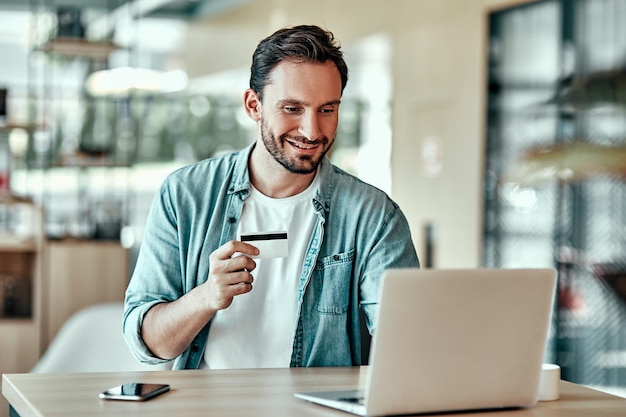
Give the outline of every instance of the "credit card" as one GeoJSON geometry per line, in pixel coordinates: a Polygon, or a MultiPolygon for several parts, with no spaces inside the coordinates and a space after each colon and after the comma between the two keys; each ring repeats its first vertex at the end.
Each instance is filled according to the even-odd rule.
{"type": "Polygon", "coordinates": [[[271,231],[269,232],[264,232],[242,233],[240,239],[242,241],[250,244],[258,248],[261,254],[253,257],[258,259],[269,258],[279,258],[288,256],[288,241],[287,232],[281,231],[271,231]]]}

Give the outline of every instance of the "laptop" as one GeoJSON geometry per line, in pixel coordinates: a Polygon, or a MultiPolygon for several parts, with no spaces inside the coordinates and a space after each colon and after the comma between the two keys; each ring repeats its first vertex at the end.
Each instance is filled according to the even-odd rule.
{"type": "Polygon", "coordinates": [[[556,283],[556,271],[552,269],[490,269],[446,270],[390,269],[384,273],[376,330],[373,338],[365,390],[295,393],[298,398],[364,416],[375,416],[530,407],[537,403],[540,378],[552,312],[556,283]]]}

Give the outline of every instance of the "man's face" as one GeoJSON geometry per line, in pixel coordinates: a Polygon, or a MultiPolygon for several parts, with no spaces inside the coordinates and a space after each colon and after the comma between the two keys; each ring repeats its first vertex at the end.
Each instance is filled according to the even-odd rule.
{"type": "Polygon", "coordinates": [[[278,64],[271,72],[269,82],[264,89],[259,121],[261,125],[261,138],[267,150],[277,162],[291,173],[306,174],[314,172],[334,141],[338,122],[338,113],[342,89],[340,74],[334,63],[330,60],[324,64],[300,63],[287,61],[278,64]]]}

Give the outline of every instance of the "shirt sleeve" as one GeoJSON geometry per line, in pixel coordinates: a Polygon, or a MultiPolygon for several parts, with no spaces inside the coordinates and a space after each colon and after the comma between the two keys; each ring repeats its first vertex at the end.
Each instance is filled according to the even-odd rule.
{"type": "Polygon", "coordinates": [[[141,362],[154,364],[168,361],[153,355],[143,341],[141,334],[141,329],[144,317],[150,308],[159,303],[172,301],[182,296],[183,273],[180,260],[178,227],[176,215],[166,180],[154,199],[146,221],[146,225],[135,268],[126,291],[123,321],[123,329],[124,337],[131,351],[141,362]]]}
{"type": "Polygon", "coordinates": [[[366,324],[370,333],[374,335],[377,319],[380,288],[384,271],[391,268],[418,268],[420,264],[413,242],[408,222],[397,204],[390,201],[391,208],[387,213],[384,220],[372,236],[369,247],[371,248],[365,257],[364,269],[359,283],[360,293],[360,303],[365,315],[366,324]]]}

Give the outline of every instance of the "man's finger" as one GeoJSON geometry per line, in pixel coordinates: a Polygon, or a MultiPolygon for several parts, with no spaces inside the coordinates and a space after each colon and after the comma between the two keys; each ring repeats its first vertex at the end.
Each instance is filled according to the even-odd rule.
{"type": "Polygon", "coordinates": [[[219,259],[223,260],[231,258],[238,253],[246,255],[255,256],[259,254],[259,250],[254,246],[250,244],[246,243],[240,241],[232,240],[223,245],[214,251],[212,255],[219,259]]]}

